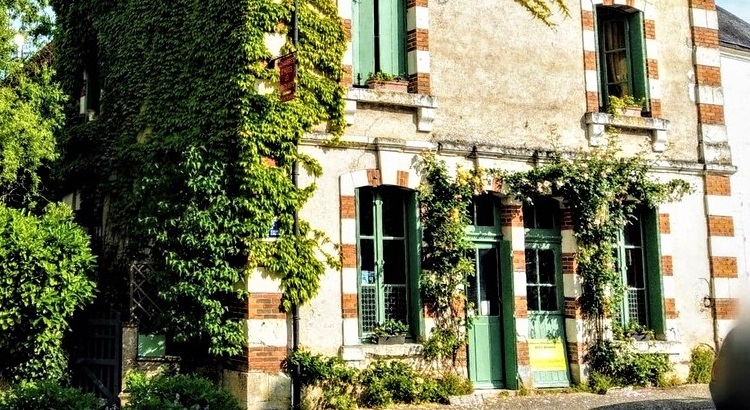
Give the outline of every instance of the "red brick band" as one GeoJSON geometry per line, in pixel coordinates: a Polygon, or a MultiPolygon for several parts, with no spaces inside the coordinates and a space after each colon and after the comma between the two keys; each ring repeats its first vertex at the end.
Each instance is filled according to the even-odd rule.
{"type": "Polygon", "coordinates": [[[528,313],[527,298],[524,296],[515,296],[515,318],[528,318],[528,313]]]}
{"type": "Polygon", "coordinates": [[[738,278],[737,257],[728,257],[710,256],[710,269],[711,277],[718,278],[738,278]]]}
{"type": "Polygon", "coordinates": [[[662,275],[665,276],[672,276],[673,274],[673,261],[672,256],[667,255],[663,255],[661,258],[662,268],[662,275]]]}
{"type": "Polygon", "coordinates": [[[708,235],[713,236],[734,237],[734,228],[733,217],[729,216],[720,216],[708,215],[708,235]]]}
{"type": "Polygon", "coordinates": [[[250,293],[248,297],[248,319],[286,319],[286,313],[282,311],[281,299],[282,297],[281,293],[250,293]]]}
{"type": "Polygon", "coordinates": [[[727,196],[731,196],[731,188],[730,177],[723,175],[712,174],[708,174],[704,176],[705,190],[705,195],[727,196]]]}

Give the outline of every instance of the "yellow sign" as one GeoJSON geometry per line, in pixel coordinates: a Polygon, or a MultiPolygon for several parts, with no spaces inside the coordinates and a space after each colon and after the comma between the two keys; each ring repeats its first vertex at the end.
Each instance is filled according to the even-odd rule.
{"type": "Polygon", "coordinates": [[[559,339],[555,340],[543,339],[532,339],[528,341],[530,362],[531,367],[533,371],[567,371],[565,352],[563,344],[559,339]]]}

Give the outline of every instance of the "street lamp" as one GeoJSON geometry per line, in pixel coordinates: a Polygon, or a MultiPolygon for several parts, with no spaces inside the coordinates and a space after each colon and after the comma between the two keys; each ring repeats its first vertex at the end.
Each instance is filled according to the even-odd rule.
{"type": "Polygon", "coordinates": [[[18,57],[20,59],[24,58],[23,57],[23,49],[26,39],[23,33],[19,32],[18,32],[14,35],[13,39],[13,43],[16,45],[18,57]]]}

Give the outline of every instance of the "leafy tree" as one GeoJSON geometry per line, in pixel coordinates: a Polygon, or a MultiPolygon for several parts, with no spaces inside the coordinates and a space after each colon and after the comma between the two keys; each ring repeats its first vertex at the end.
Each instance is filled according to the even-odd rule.
{"type": "Polygon", "coordinates": [[[50,34],[51,20],[46,13],[46,2],[33,0],[0,0],[4,12],[0,13],[0,378],[18,380],[60,379],[64,377],[68,359],[62,346],[64,334],[73,313],[93,298],[95,285],[88,275],[94,263],[87,234],[74,223],[71,208],[61,204],[48,204],[41,192],[41,182],[47,164],[57,157],[55,134],[62,122],[62,91],[53,81],[52,72],[48,65],[49,48],[38,49],[45,36],[50,34]],[[21,31],[27,45],[38,50],[31,56],[17,55],[11,40],[21,31]]]}

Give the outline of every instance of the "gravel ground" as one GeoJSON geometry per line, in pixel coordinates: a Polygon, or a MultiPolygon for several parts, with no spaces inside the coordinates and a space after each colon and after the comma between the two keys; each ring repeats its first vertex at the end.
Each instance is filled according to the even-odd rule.
{"type": "Polygon", "coordinates": [[[661,389],[652,388],[646,389],[624,389],[611,391],[605,395],[600,395],[588,393],[547,393],[536,395],[509,397],[505,397],[500,393],[491,393],[477,394],[460,399],[460,404],[446,405],[399,406],[397,410],[535,410],[542,410],[553,409],[572,410],[585,409],[608,410],[682,409],[695,410],[714,409],[707,385],[683,385],[683,386],[661,389]]]}

